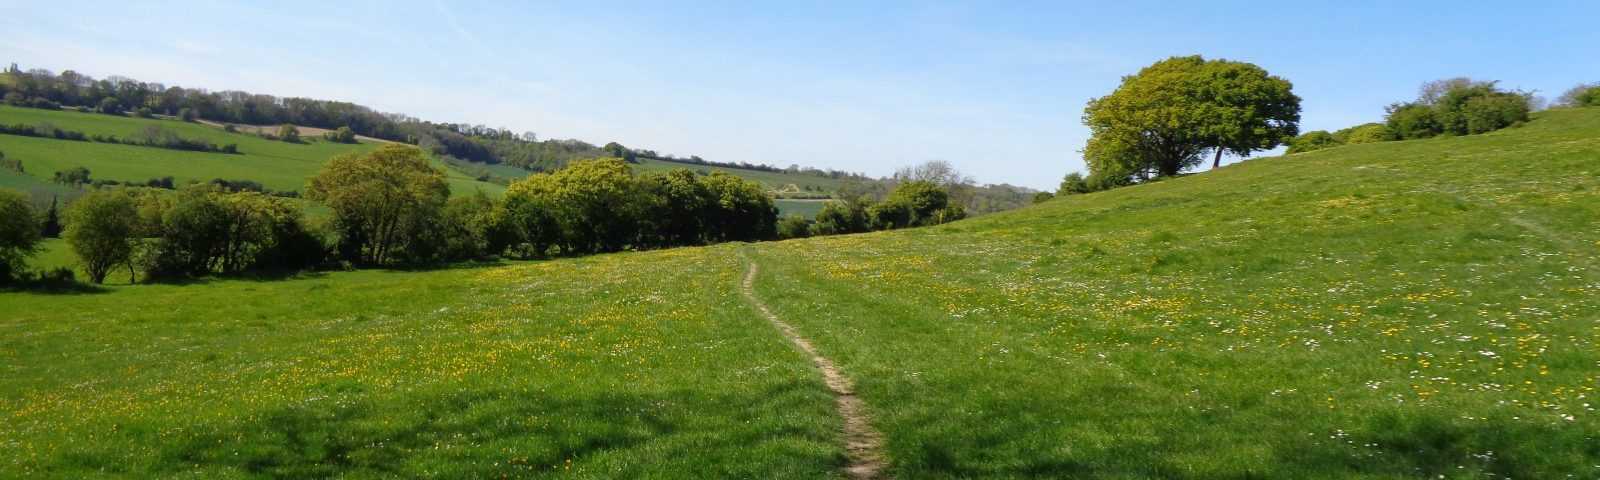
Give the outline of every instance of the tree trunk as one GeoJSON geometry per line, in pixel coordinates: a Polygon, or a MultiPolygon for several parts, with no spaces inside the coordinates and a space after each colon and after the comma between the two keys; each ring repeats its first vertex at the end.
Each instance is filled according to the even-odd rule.
{"type": "Polygon", "coordinates": [[[1220,158],[1223,152],[1223,148],[1219,145],[1215,150],[1214,160],[1212,167],[1214,169],[1220,167],[1220,158]]]}

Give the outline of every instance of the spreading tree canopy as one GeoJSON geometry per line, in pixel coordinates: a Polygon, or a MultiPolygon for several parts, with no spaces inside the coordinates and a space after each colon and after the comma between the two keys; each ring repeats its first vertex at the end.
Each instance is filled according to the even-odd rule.
{"type": "Polygon", "coordinates": [[[351,153],[334,156],[306,185],[306,194],[309,199],[325,204],[333,210],[335,227],[338,232],[341,251],[346,256],[364,263],[386,264],[405,259],[407,252],[422,245],[414,241],[424,237],[425,230],[434,226],[449,194],[444,173],[431,166],[421,150],[408,145],[391,144],[381,147],[363,156],[351,153]]]}
{"type": "Polygon", "coordinates": [[[1114,184],[1177,174],[1200,163],[1202,153],[1212,152],[1215,167],[1224,152],[1242,156],[1276,147],[1297,135],[1301,99],[1291,92],[1292,83],[1249,63],[1189,56],[1165,59],[1124,78],[1120,87],[1109,95],[1091,100],[1086,108],[1083,120],[1093,133],[1083,153],[1097,184],[1114,184]]]}

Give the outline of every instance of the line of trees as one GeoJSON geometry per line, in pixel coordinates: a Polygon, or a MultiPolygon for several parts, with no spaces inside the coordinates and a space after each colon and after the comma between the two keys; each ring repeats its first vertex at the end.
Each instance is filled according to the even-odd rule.
{"type": "MultiPolygon", "coordinates": [[[[498,200],[481,193],[451,197],[443,172],[431,166],[425,153],[410,145],[390,144],[363,155],[348,153],[333,158],[307,182],[306,196],[333,211],[323,223],[309,223],[294,203],[256,192],[235,192],[213,183],[189,185],[175,193],[126,187],[96,189],[70,204],[62,217],[64,238],[93,284],[124,270],[131,280],[160,281],[209,275],[291,271],[314,267],[395,266],[508,257],[530,259],[742,241],[756,241],[939,224],[963,218],[964,211],[941,185],[925,179],[904,180],[882,201],[863,200],[828,203],[814,226],[798,216],[779,222],[773,198],[757,183],[717,171],[703,177],[687,169],[636,175],[625,161],[613,158],[578,161],[559,171],[534,175],[516,182],[498,200]]],[[[7,279],[22,278],[22,259],[34,251],[46,217],[33,212],[22,195],[8,192],[0,201],[6,224],[0,226],[0,257],[7,279]]]]}

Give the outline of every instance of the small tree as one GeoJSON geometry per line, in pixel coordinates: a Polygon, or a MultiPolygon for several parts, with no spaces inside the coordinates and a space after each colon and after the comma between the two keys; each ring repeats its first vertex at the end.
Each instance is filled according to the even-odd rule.
{"type": "Polygon", "coordinates": [[[0,285],[19,279],[25,268],[25,259],[36,251],[41,238],[41,221],[29,204],[25,196],[12,190],[0,189],[0,285]]]}
{"type": "MultiPolygon", "coordinates": [[[[184,122],[194,122],[196,118],[195,110],[185,107],[178,110],[177,118],[184,122]]],[[[230,132],[234,131],[231,124],[228,124],[224,129],[230,132]]]]}
{"type": "Polygon", "coordinates": [[[1065,175],[1058,187],[1057,196],[1080,194],[1089,193],[1091,189],[1088,182],[1082,174],[1078,172],[1072,172],[1065,175]]]}
{"type": "Polygon", "coordinates": [[[67,224],[63,236],[71,249],[88,274],[92,283],[101,284],[111,269],[121,265],[131,265],[132,241],[137,226],[138,212],[132,199],[123,190],[100,189],[83,196],[69,206],[66,215],[67,224]]]}
{"type": "Polygon", "coordinates": [[[858,202],[849,202],[832,201],[824,204],[816,217],[815,224],[811,230],[816,235],[833,235],[866,232],[868,225],[866,214],[866,206],[858,202]]]}
{"type": "Polygon", "coordinates": [[[300,141],[298,128],[290,124],[284,124],[279,128],[277,136],[280,140],[286,142],[295,143],[300,141]]]}
{"type": "Polygon", "coordinates": [[[791,214],[779,222],[777,226],[778,237],[784,239],[806,238],[810,236],[809,222],[803,216],[796,214],[791,214]]]}
{"type": "Polygon", "coordinates": [[[120,102],[116,98],[112,97],[104,97],[99,104],[98,111],[105,114],[120,115],[122,114],[120,102]]]}

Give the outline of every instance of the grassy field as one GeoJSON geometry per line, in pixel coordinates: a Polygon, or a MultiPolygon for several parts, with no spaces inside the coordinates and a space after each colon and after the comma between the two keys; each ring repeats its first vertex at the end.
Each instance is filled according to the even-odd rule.
{"type": "MultiPolygon", "coordinates": [[[[350,151],[364,152],[377,147],[377,142],[366,142],[354,145],[330,142],[312,136],[298,144],[268,140],[251,135],[228,133],[214,126],[170,120],[146,119],[69,111],[58,111],[0,106],[0,123],[33,125],[48,124],[66,130],[126,138],[144,125],[155,124],[175,132],[185,139],[205,139],[218,145],[236,143],[241,154],[206,153],[116,144],[71,141],[0,134],[0,149],[10,158],[21,158],[29,175],[48,182],[54,172],[80,166],[88,168],[95,179],[141,182],[171,174],[180,185],[190,180],[205,181],[216,178],[253,180],[272,190],[302,190],[307,177],[317,172],[331,156],[350,151]]],[[[437,161],[435,166],[446,170],[453,194],[470,193],[479,188],[495,195],[503,190],[502,186],[478,181],[437,161]]]]}
{"type": "Polygon", "coordinates": [[[327,274],[274,282],[220,281],[201,285],[110,287],[107,293],[58,297],[0,293],[0,359],[0,476],[185,476],[212,478],[254,475],[302,477],[331,475],[476,478],[497,476],[831,478],[841,453],[832,436],[837,426],[825,387],[808,373],[807,363],[744,305],[736,290],[740,259],[727,246],[650,253],[646,264],[636,255],[612,255],[569,261],[416,273],[371,271],[327,274]]]}
{"type": "Polygon", "coordinates": [[[851,377],[883,442],[888,469],[896,478],[1591,478],[1600,473],[1600,109],[1553,111],[1518,129],[1471,137],[1359,145],[1247,162],[1187,177],[1049,202],[939,227],[750,245],[727,245],[424,272],[349,271],[278,281],[217,280],[182,286],[136,285],[77,295],[0,293],[0,476],[308,476],[491,477],[495,476],[821,478],[837,476],[844,459],[834,401],[812,365],[741,299],[737,288],[748,258],[761,266],[754,293],[851,377]]]}
{"type": "Polygon", "coordinates": [[[1286,157],[1259,159],[1200,175],[1057,201],[938,228],[768,244],[755,248],[765,273],[757,285],[769,303],[851,373],[886,437],[889,462],[906,478],[1034,477],[1293,478],[1323,477],[1576,478],[1600,476],[1600,236],[1600,110],[1550,112],[1525,128],[1474,137],[1352,146],[1286,157]]]}

